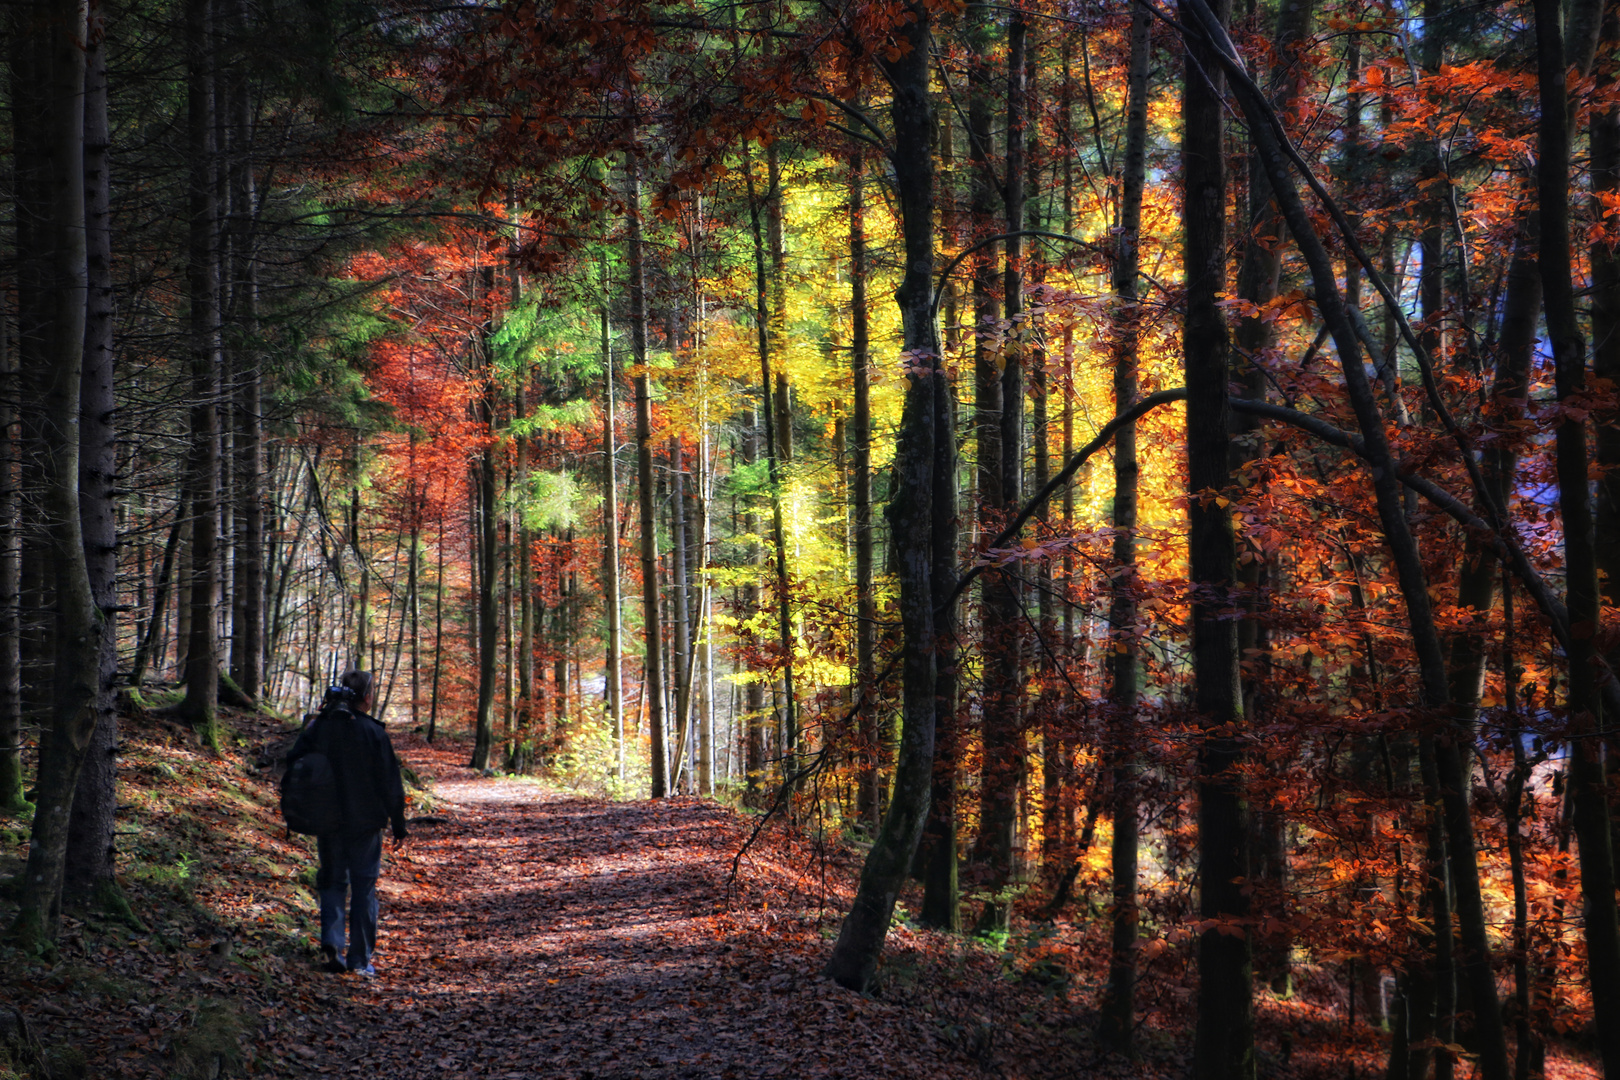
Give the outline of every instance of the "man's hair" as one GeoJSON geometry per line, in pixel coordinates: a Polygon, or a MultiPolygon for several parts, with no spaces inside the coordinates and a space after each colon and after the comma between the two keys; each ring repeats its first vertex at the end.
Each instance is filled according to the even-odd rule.
{"type": "Polygon", "coordinates": [[[373,684],[373,677],[371,672],[356,669],[350,669],[343,674],[339,684],[348,689],[354,694],[357,701],[364,702],[370,697],[373,684]]]}

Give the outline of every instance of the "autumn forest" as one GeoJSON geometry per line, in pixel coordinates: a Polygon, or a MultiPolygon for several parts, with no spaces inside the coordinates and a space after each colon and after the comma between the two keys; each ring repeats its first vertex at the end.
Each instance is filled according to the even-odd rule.
{"type": "Polygon", "coordinates": [[[1066,990],[1106,1052],[1140,1053],[1144,973],[1174,961],[1186,982],[1187,1069],[1198,1080],[1255,1078],[1257,1008],[1325,972],[1346,1027],[1375,1032],[1387,1080],[1569,1076],[1567,1060],[1620,1080],[1620,944],[1614,815],[1620,811],[1620,6],[1612,0],[757,0],[485,0],[16,0],[4,13],[0,276],[0,811],[32,823],[7,940],[48,952],[69,913],[119,890],[120,723],[161,713],[207,754],[226,751],[241,711],[297,719],[347,667],[376,672],[380,718],[485,777],[532,777],[604,800],[717,800],[748,823],[735,848],[778,834],[849,852],[853,876],[814,961],[841,992],[878,992],[894,926],[1000,943],[1053,921],[1087,926],[1096,985],[1066,990]]]}

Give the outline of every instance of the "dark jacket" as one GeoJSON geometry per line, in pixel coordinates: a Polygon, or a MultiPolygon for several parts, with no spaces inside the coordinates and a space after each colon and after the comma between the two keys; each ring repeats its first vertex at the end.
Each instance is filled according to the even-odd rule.
{"type": "Polygon", "coordinates": [[[335,772],[342,808],[342,835],[373,833],[391,822],[395,839],[407,836],[404,815],[405,800],[401,771],[387,731],[381,722],[342,703],[335,703],[322,711],[302,732],[287,755],[289,761],[316,749],[326,754],[335,772]]]}

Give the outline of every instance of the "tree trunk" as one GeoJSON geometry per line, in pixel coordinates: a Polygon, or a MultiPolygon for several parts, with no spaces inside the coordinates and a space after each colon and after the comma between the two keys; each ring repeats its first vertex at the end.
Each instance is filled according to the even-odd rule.
{"type": "MultiPolygon", "coordinates": [[[[497,588],[497,543],[499,526],[496,502],[495,425],[496,386],[491,343],[491,325],[486,321],[476,348],[480,349],[483,387],[476,404],[479,425],[487,441],[476,462],[477,498],[476,532],[477,542],[478,586],[476,607],[478,623],[478,691],[474,748],[469,767],[479,770],[489,769],[494,740],[494,704],[496,691],[499,620],[497,588]]],[[[487,301],[493,289],[493,266],[476,270],[481,286],[477,293],[487,301]]]]}
{"type": "Polygon", "coordinates": [[[645,645],[643,702],[649,707],[651,736],[651,798],[663,798],[669,793],[666,772],[660,598],[658,589],[656,524],[651,419],[650,381],[647,366],[647,321],[638,163],[632,151],[626,153],[629,292],[636,416],[641,558],[645,645]]]}
{"type": "MultiPolygon", "coordinates": [[[[253,105],[245,58],[239,55],[229,74],[228,125],[231,143],[227,169],[232,210],[229,227],[232,276],[233,371],[235,375],[234,478],[236,528],[234,565],[231,672],[243,694],[256,701],[264,690],[265,626],[265,533],[262,401],[263,358],[258,349],[258,292],[255,226],[258,202],[253,165],[253,105]]],[[[229,16],[238,54],[246,50],[249,30],[246,0],[230,0],[229,16]]]]}
{"type": "MultiPolygon", "coordinates": [[[[1195,706],[1204,734],[1199,745],[1198,810],[1200,917],[1216,924],[1200,934],[1198,1009],[1193,1068],[1195,1080],[1251,1080],[1255,1074],[1251,949],[1246,920],[1250,906],[1244,882],[1249,877],[1248,820],[1238,771],[1242,760],[1239,729],[1244,725],[1236,625],[1224,612],[1233,604],[1236,578],[1235,542],[1225,493],[1230,483],[1229,338],[1218,296],[1224,291],[1226,248],[1223,83],[1210,48],[1201,40],[1188,40],[1182,98],[1186,308],[1183,341],[1188,396],[1186,446],[1189,499],[1189,561],[1195,706]]],[[[1215,18],[1224,27],[1230,7],[1218,0],[1215,18]]]]}
{"type": "MultiPolygon", "coordinates": [[[[623,712],[621,621],[618,524],[619,520],[616,445],[616,378],[611,348],[607,307],[605,299],[600,314],[601,351],[604,370],[604,485],[605,507],[603,537],[604,601],[607,631],[606,677],[607,681],[607,703],[614,742],[616,778],[620,785],[624,780],[626,730],[623,712]]],[[[604,260],[602,285],[606,296],[606,265],[604,260]]]]}
{"type": "MultiPolygon", "coordinates": [[[[1349,397],[1363,440],[1362,450],[1371,473],[1379,517],[1404,600],[1420,672],[1425,706],[1441,713],[1449,711],[1444,654],[1439,638],[1420,552],[1409,525],[1384,421],[1360,358],[1360,339],[1338,288],[1335,271],[1293,184],[1282,143],[1270,126],[1265,103],[1244,76],[1237,81],[1237,94],[1285,221],[1309,267],[1318,306],[1334,340],[1349,397]]],[[[1461,965],[1473,997],[1483,1080],[1508,1080],[1506,1049],[1494,979],[1465,777],[1455,739],[1436,740],[1437,777],[1444,805],[1449,864],[1455,888],[1462,949],[1461,965]]],[[[1242,73],[1229,37],[1203,0],[1184,0],[1183,6],[1221,55],[1205,50],[1204,55],[1227,70],[1242,73]]]]}
{"type": "Polygon", "coordinates": [[[868,700],[875,692],[876,609],[873,588],[873,549],[871,507],[870,345],[867,306],[867,259],[864,205],[864,159],[859,149],[852,154],[850,169],[850,273],[852,326],[851,355],[853,390],[852,417],[852,485],[856,612],[856,693],[866,704],[859,714],[858,737],[860,748],[857,807],[857,819],[875,831],[880,825],[879,769],[881,760],[877,703],[868,700]]]}
{"type": "MultiPolygon", "coordinates": [[[[1135,746],[1139,651],[1137,624],[1135,538],[1139,470],[1134,423],[1121,427],[1114,440],[1113,555],[1110,584],[1109,735],[1106,750],[1112,790],[1112,929],[1109,974],[1099,1010],[1099,1036],[1106,1046],[1127,1054],[1133,1049],[1135,1022],[1134,997],[1139,919],[1138,899],[1139,797],[1136,778],[1140,767],[1135,746]]],[[[1136,403],[1139,391],[1138,360],[1141,315],[1137,287],[1146,141],[1151,13],[1140,5],[1132,13],[1126,125],[1118,238],[1113,264],[1114,309],[1112,315],[1115,411],[1117,416],[1136,403]]]]}
{"type": "MultiPolygon", "coordinates": [[[[1542,244],[1539,256],[1547,330],[1555,366],[1555,386],[1560,401],[1573,404],[1586,390],[1585,347],[1578,328],[1571,260],[1571,226],[1569,210],[1570,134],[1567,90],[1568,64],[1563,41],[1563,10],[1557,0],[1535,0],[1540,109],[1537,174],[1542,244]]],[[[1576,737],[1571,756],[1589,978],[1599,1045],[1606,1076],[1620,1076],[1620,923],[1617,919],[1610,809],[1600,740],[1576,737]]],[[[1578,412],[1561,417],[1555,435],[1559,505],[1564,528],[1564,560],[1571,634],[1568,652],[1568,700],[1571,728],[1577,735],[1602,733],[1606,728],[1598,682],[1601,659],[1596,650],[1601,609],[1585,423],[1578,412]]]]}
{"type": "Polygon", "coordinates": [[[87,304],[80,396],[78,500],[86,570],[94,603],[100,612],[99,659],[95,665],[94,732],[77,781],[70,818],[63,887],[64,901],[74,905],[87,904],[101,891],[113,887],[118,727],[116,706],[117,646],[117,536],[114,486],[117,467],[114,378],[112,254],[108,165],[107,68],[102,3],[91,0],[89,10],[84,109],[84,176],[87,249],[87,304]]]}
{"type": "MultiPolygon", "coordinates": [[[[1274,239],[1283,235],[1283,224],[1271,200],[1262,164],[1252,153],[1249,162],[1248,218],[1250,225],[1238,278],[1238,295],[1264,311],[1278,296],[1283,251],[1274,239]]],[[[1276,586],[1262,553],[1252,548],[1237,572],[1238,598],[1247,615],[1238,625],[1238,650],[1246,665],[1242,688],[1245,715],[1250,724],[1262,723],[1269,666],[1270,633],[1260,616],[1263,593],[1276,586]]],[[[1284,116],[1292,112],[1301,92],[1299,45],[1309,37],[1313,15],[1313,0],[1299,0],[1279,5],[1273,45],[1274,58],[1269,80],[1273,107],[1284,116]]],[[[1254,843],[1251,855],[1254,876],[1263,899],[1279,903],[1286,894],[1286,822],[1280,810],[1267,805],[1252,813],[1254,843]]],[[[1263,357],[1276,343],[1275,320],[1253,314],[1238,321],[1234,338],[1245,359],[1239,361],[1237,381],[1245,398],[1264,401],[1268,387],[1263,357]]],[[[1255,944],[1256,976],[1279,994],[1286,994],[1290,980],[1289,956],[1293,943],[1284,931],[1271,931],[1255,944]]],[[[1229,462],[1235,473],[1265,454],[1259,417],[1238,417],[1229,462]]]]}
{"type": "MultiPolygon", "coordinates": [[[[1606,605],[1620,608],[1620,424],[1611,419],[1598,422],[1596,433],[1595,554],[1606,605]]],[[[1592,304],[1593,376],[1620,386],[1620,254],[1600,236],[1590,247],[1592,304]]],[[[1594,210],[1620,191],[1620,107],[1611,96],[1607,109],[1594,110],[1590,118],[1590,163],[1594,210]]],[[[1608,4],[1601,23],[1604,54],[1614,56],[1613,49],[1620,44],[1620,9],[1608,4]]],[[[1596,94],[1613,94],[1617,74],[1612,62],[1596,71],[1596,94]]],[[[1620,671],[1620,646],[1612,647],[1608,657],[1610,669],[1620,671]]]]}
{"type": "MultiPolygon", "coordinates": [[[[765,685],[760,673],[756,671],[746,686],[745,796],[757,799],[763,791],[766,755],[765,714],[765,685]]],[[[744,464],[750,466],[757,464],[760,430],[756,412],[748,417],[741,439],[741,456],[744,464]]],[[[743,618],[751,618],[760,611],[761,599],[756,575],[748,578],[742,590],[743,618]]],[[[742,531],[749,536],[756,535],[757,521],[751,505],[742,514],[742,531]]],[[[763,546],[752,541],[749,545],[751,564],[762,569],[764,561],[763,546]]],[[[750,644],[757,639],[749,633],[750,644]]]]}
{"type": "Polygon", "coordinates": [[[54,940],[59,921],[71,801],[83,759],[97,726],[105,616],[98,606],[86,560],[79,494],[81,400],[88,295],[84,167],[87,7],[83,0],[58,0],[44,10],[47,78],[40,138],[49,148],[50,219],[30,236],[42,243],[50,304],[44,314],[45,348],[37,356],[47,366],[37,374],[43,391],[42,414],[43,498],[55,598],[55,672],[49,728],[43,733],[37,786],[38,798],[13,935],[28,949],[54,940]]]}
{"type": "Polygon", "coordinates": [[[219,672],[215,611],[218,588],[219,483],[220,463],[218,406],[221,364],[217,206],[215,195],[215,105],[213,93],[212,16],[210,0],[186,0],[186,57],[188,88],[189,228],[187,283],[189,298],[189,343],[192,378],[191,423],[188,475],[192,513],[189,594],[189,625],[184,672],[187,693],[179,709],[207,746],[218,748],[217,708],[219,672]]]}
{"type": "MultiPolygon", "coordinates": [[[[888,517],[895,536],[932,536],[936,482],[936,429],[948,388],[939,361],[932,306],[934,179],[932,148],[934,117],[929,85],[932,51],[931,16],[921,3],[906,4],[912,19],[901,31],[910,48],[894,61],[879,60],[893,90],[891,110],[895,135],[896,194],[901,214],[906,269],[897,295],[902,317],[904,355],[909,367],[888,517]]],[[[901,546],[898,572],[903,643],[903,727],[891,805],[863,867],[856,898],[842,925],[827,967],[827,975],[844,987],[864,991],[875,971],[900,887],[906,878],[929,805],[937,703],[934,606],[936,557],[924,543],[901,546]]]]}
{"type": "MultiPolygon", "coordinates": [[[[765,438],[772,513],[772,537],[775,554],[775,587],[777,595],[778,643],[783,674],[782,732],[784,741],[782,757],[784,779],[793,776],[797,770],[796,748],[798,740],[794,678],[794,641],[783,509],[784,466],[792,447],[780,431],[787,418],[787,394],[785,381],[778,383],[773,377],[770,304],[766,263],[766,235],[761,223],[761,206],[754,189],[754,178],[745,147],[744,160],[755,257],[755,314],[761,374],[761,411],[765,421],[765,438]],[[779,385],[780,392],[773,404],[772,384],[779,385]]],[[[774,191],[775,168],[774,156],[768,157],[768,168],[774,191]]]]}
{"type": "MultiPolygon", "coordinates": [[[[673,765],[672,776],[679,778],[685,770],[685,761],[690,751],[690,691],[691,685],[690,648],[691,640],[689,595],[687,569],[687,518],[685,500],[685,468],[683,443],[679,436],[672,436],[669,446],[669,466],[672,486],[671,509],[671,550],[670,571],[673,634],[671,676],[674,693],[673,733],[678,760],[673,765]]],[[[690,791],[690,776],[686,787],[690,791]]]]}
{"type": "MultiPolygon", "coordinates": [[[[973,886],[992,895],[977,917],[980,932],[1005,929],[1009,906],[1005,891],[1009,886],[1021,764],[1017,648],[1020,626],[1017,589],[1005,571],[983,575],[981,636],[983,658],[982,739],[983,753],[979,797],[980,826],[970,857],[973,886]]],[[[980,537],[994,536],[1004,524],[1006,460],[1011,452],[1004,444],[1008,428],[1002,417],[1007,408],[1004,372],[1016,365],[1010,340],[999,353],[995,345],[1000,312],[996,303],[993,246],[988,246],[974,256],[972,289],[975,315],[975,420],[980,537]]],[[[991,8],[977,4],[968,8],[968,125],[971,177],[971,224],[973,237],[993,233],[996,179],[991,157],[990,32],[994,16],[991,8]]]]}
{"type": "Polygon", "coordinates": [[[10,335],[5,291],[0,290],[0,813],[17,813],[26,808],[22,763],[21,608],[21,522],[19,516],[20,427],[17,422],[21,392],[18,352],[10,335]]]}

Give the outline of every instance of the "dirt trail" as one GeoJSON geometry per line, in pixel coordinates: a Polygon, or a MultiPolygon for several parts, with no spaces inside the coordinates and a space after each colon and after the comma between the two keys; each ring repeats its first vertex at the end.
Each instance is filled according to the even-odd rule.
{"type": "Polygon", "coordinates": [[[385,856],[377,979],[334,977],[333,1016],[287,1032],[295,1060],[310,1073],[388,1078],[570,1078],[947,1077],[983,1075],[919,1015],[839,990],[816,973],[828,943],[796,913],[777,925],[780,909],[762,892],[746,915],[724,910],[725,882],[744,827],[733,814],[698,800],[614,803],[563,795],[529,783],[481,778],[460,766],[462,750],[405,746],[404,753],[434,784],[440,822],[417,824],[406,850],[385,856]]]}

